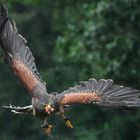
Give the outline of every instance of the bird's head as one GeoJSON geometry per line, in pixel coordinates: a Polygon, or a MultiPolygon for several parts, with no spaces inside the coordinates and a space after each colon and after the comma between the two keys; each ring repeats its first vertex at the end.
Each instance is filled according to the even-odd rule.
{"type": "Polygon", "coordinates": [[[47,114],[50,115],[54,114],[54,113],[58,112],[60,107],[59,106],[59,102],[58,104],[57,99],[56,92],[53,92],[46,97],[48,98],[45,98],[44,109],[47,114]]]}
{"type": "Polygon", "coordinates": [[[55,106],[53,104],[49,103],[48,103],[44,105],[44,111],[49,115],[53,114],[55,111],[55,106]]]}
{"type": "MultiPolygon", "coordinates": [[[[58,108],[57,110],[58,106],[57,108],[58,105],[57,105],[55,96],[48,94],[41,96],[37,94],[39,96],[36,96],[32,98],[32,103],[33,101],[34,106],[40,115],[41,114],[47,116],[49,116],[55,113],[56,111],[57,113],[58,108]]],[[[35,93],[34,95],[36,95],[35,93]]]]}
{"type": "Polygon", "coordinates": [[[44,99],[39,100],[37,99],[38,100],[33,99],[33,105],[35,109],[35,115],[39,117],[46,117],[51,115],[55,113],[56,112],[56,108],[53,101],[52,100],[44,99]]]}

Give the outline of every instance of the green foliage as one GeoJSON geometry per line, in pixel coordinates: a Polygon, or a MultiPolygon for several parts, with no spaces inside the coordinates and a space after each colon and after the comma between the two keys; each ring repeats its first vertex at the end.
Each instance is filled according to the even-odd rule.
{"type": "MultiPolygon", "coordinates": [[[[139,63],[140,57],[140,10],[139,6],[140,2],[137,0],[118,0],[114,1],[108,0],[70,0],[59,0],[55,1],[47,0],[14,0],[12,1],[8,0],[7,3],[10,15],[16,20],[19,31],[28,41],[28,45],[35,56],[37,65],[40,72],[47,84],[48,91],[55,91],[60,92],[77,83],[81,80],[86,80],[91,77],[100,78],[110,78],[114,79],[116,83],[128,85],[139,89],[140,83],[140,67],[139,63]]],[[[87,106],[76,106],[70,111],[68,113],[75,127],[74,131],[67,129],[62,119],[55,117],[50,120],[55,125],[54,132],[60,140],[122,140],[139,140],[140,136],[139,129],[140,115],[139,111],[123,111],[87,106]]],[[[46,139],[46,136],[40,131],[39,126],[40,122],[32,117],[28,116],[16,116],[1,107],[0,112],[0,139],[5,140],[16,140],[46,139]]],[[[2,59],[0,59],[0,92],[0,106],[10,103],[18,105],[26,105],[30,104],[30,97],[20,83],[10,72],[8,68],[4,63],[2,59]]]]}

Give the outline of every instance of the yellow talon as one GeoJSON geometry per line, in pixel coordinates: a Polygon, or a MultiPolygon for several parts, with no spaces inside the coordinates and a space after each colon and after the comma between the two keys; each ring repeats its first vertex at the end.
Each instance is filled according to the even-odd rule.
{"type": "Polygon", "coordinates": [[[51,130],[53,126],[52,125],[48,125],[48,127],[46,128],[44,128],[44,132],[48,134],[51,134],[51,130]]]}
{"type": "Polygon", "coordinates": [[[73,126],[69,120],[66,120],[66,124],[69,128],[73,128],[73,126]]]}

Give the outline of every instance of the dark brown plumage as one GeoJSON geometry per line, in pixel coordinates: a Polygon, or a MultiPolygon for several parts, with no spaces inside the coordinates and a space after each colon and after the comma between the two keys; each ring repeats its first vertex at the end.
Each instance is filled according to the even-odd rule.
{"type": "Polygon", "coordinates": [[[12,71],[20,80],[26,88],[32,95],[32,105],[24,107],[6,106],[4,107],[11,109],[11,111],[17,114],[30,113],[44,120],[44,124],[42,126],[43,129],[49,136],[51,131],[51,126],[47,122],[47,117],[58,112],[62,115],[68,127],[72,128],[73,127],[69,120],[64,116],[64,109],[74,104],[95,104],[105,106],[115,107],[119,107],[124,108],[122,107],[135,108],[140,107],[140,98],[139,100],[140,93],[139,91],[131,88],[113,84],[113,80],[107,79],[109,80],[102,79],[98,80],[94,79],[90,79],[86,82],[82,82],[78,85],[67,90],[59,94],[49,94],[46,89],[46,85],[40,76],[36,67],[33,55],[29,49],[26,44],[27,42],[17,31],[16,25],[13,20],[8,17],[8,12],[5,6],[1,4],[0,27],[0,44],[4,54],[4,60],[9,66],[12,71]]]}

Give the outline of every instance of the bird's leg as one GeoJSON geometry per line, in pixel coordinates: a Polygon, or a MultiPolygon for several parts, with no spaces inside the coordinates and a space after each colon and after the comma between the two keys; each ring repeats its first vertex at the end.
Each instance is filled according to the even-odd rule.
{"type": "Polygon", "coordinates": [[[18,106],[14,106],[10,104],[9,106],[3,106],[3,107],[11,110],[11,112],[13,112],[15,114],[33,114],[33,106],[31,105],[23,107],[18,106]]]}
{"type": "Polygon", "coordinates": [[[52,130],[51,130],[53,126],[49,124],[48,125],[47,117],[44,121],[44,122],[41,126],[42,129],[45,134],[50,135],[52,130]]]}
{"type": "Polygon", "coordinates": [[[51,133],[51,130],[53,126],[49,124],[48,125],[47,117],[44,121],[44,122],[41,126],[41,128],[45,134],[47,134],[50,139],[53,140],[58,140],[55,138],[54,137],[51,133]]]}
{"type": "Polygon", "coordinates": [[[73,128],[73,126],[69,118],[66,117],[64,113],[64,107],[60,106],[60,113],[62,116],[68,128],[73,128]]]}

